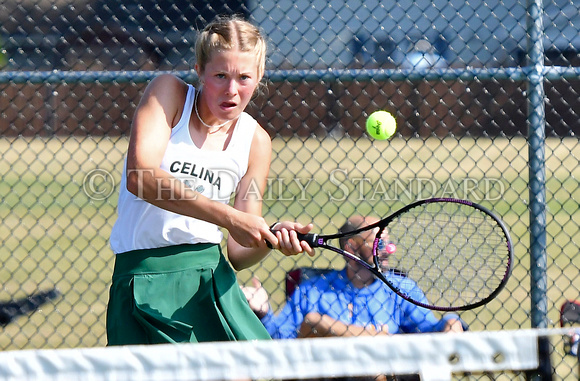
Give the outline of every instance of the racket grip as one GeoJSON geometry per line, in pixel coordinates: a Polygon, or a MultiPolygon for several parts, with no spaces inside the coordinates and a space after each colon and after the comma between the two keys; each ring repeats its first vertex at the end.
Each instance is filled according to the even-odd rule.
{"type": "Polygon", "coordinates": [[[301,233],[297,233],[297,236],[300,241],[304,241],[309,244],[310,248],[318,247],[318,234],[312,233],[303,234],[301,233]]]}
{"type": "MultiPolygon", "coordinates": [[[[299,233],[297,233],[297,236],[300,241],[304,241],[308,243],[312,248],[317,247],[318,247],[317,241],[318,237],[318,234],[310,233],[305,234],[299,233]]],[[[273,248],[272,244],[268,241],[266,241],[266,243],[267,247],[271,249],[273,248]]]]}

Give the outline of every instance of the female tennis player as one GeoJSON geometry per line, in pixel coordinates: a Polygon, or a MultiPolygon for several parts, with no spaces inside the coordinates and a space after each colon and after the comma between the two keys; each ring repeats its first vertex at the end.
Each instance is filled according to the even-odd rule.
{"type": "Polygon", "coordinates": [[[237,283],[232,267],[238,270],[257,264],[270,252],[266,240],[287,256],[304,252],[314,254],[309,245],[298,240],[296,232],[307,233],[313,226],[288,221],[277,224],[274,234],[262,216],[262,198],[270,165],[271,143],[269,135],[253,118],[244,111],[264,75],[266,46],[265,39],[255,26],[235,16],[218,18],[200,33],[196,42],[198,89],[171,75],[160,75],[149,84],[135,112],[118,203],[118,217],[111,235],[111,246],[116,256],[107,314],[108,345],[116,345],[263,339],[269,338],[268,333],[249,307],[237,283]],[[228,264],[219,247],[223,237],[221,228],[228,230],[227,245],[228,264]],[[233,206],[229,201],[234,194],[233,206]]]}

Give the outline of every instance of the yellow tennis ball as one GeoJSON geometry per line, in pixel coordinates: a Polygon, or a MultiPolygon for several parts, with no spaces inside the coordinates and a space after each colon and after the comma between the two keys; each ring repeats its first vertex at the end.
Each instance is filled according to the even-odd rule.
{"type": "Polygon", "coordinates": [[[396,129],[396,120],[388,111],[374,111],[368,118],[366,122],[366,128],[369,135],[376,139],[380,140],[384,140],[389,138],[395,133],[396,129]]]}

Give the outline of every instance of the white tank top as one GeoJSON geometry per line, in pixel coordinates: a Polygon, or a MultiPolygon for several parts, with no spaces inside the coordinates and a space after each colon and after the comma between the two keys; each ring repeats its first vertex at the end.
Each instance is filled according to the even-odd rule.
{"type": "MultiPolygon", "coordinates": [[[[189,130],[189,123],[196,91],[193,86],[189,85],[183,112],[177,125],[173,127],[168,145],[161,164],[161,168],[176,177],[176,186],[188,187],[213,200],[227,204],[241,179],[247,171],[250,149],[257,122],[248,114],[243,112],[234,127],[233,135],[226,149],[222,151],[211,151],[199,149],[192,140],[189,130]]],[[[111,233],[110,244],[114,253],[121,253],[133,250],[162,247],[183,244],[206,243],[221,243],[223,234],[216,225],[204,221],[167,211],[157,207],[139,198],[128,191],[126,185],[126,158],[125,160],[117,209],[118,216],[111,233]]]]}

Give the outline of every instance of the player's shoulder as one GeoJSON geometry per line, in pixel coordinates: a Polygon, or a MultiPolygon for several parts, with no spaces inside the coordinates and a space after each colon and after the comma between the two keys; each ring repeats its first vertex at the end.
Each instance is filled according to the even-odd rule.
{"type": "Polygon", "coordinates": [[[251,143],[250,160],[255,161],[262,162],[266,158],[268,158],[267,162],[270,163],[270,158],[272,150],[272,141],[270,136],[261,126],[255,119],[248,114],[245,114],[245,118],[246,123],[252,123],[254,127],[253,134],[251,138],[251,143]]]}
{"type": "Polygon", "coordinates": [[[152,96],[157,99],[162,103],[174,103],[180,105],[186,100],[189,87],[183,80],[172,74],[163,74],[156,77],[147,85],[146,93],[148,96],[152,96]]]}
{"type": "Polygon", "coordinates": [[[155,77],[149,84],[149,88],[156,88],[169,90],[173,90],[177,89],[186,90],[188,87],[187,83],[180,78],[171,73],[165,73],[155,77]]]}
{"type": "Polygon", "coordinates": [[[251,123],[255,126],[254,135],[254,142],[261,146],[265,144],[269,147],[271,144],[271,137],[265,129],[261,126],[259,122],[255,120],[252,116],[244,112],[247,123],[251,123]]]}
{"type": "Polygon", "coordinates": [[[148,84],[143,98],[144,102],[159,105],[164,109],[166,114],[172,116],[173,126],[179,120],[186,100],[189,89],[189,85],[181,79],[172,74],[163,74],[156,77],[148,84]],[[149,102],[154,99],[153,103],[149,102]]]}

